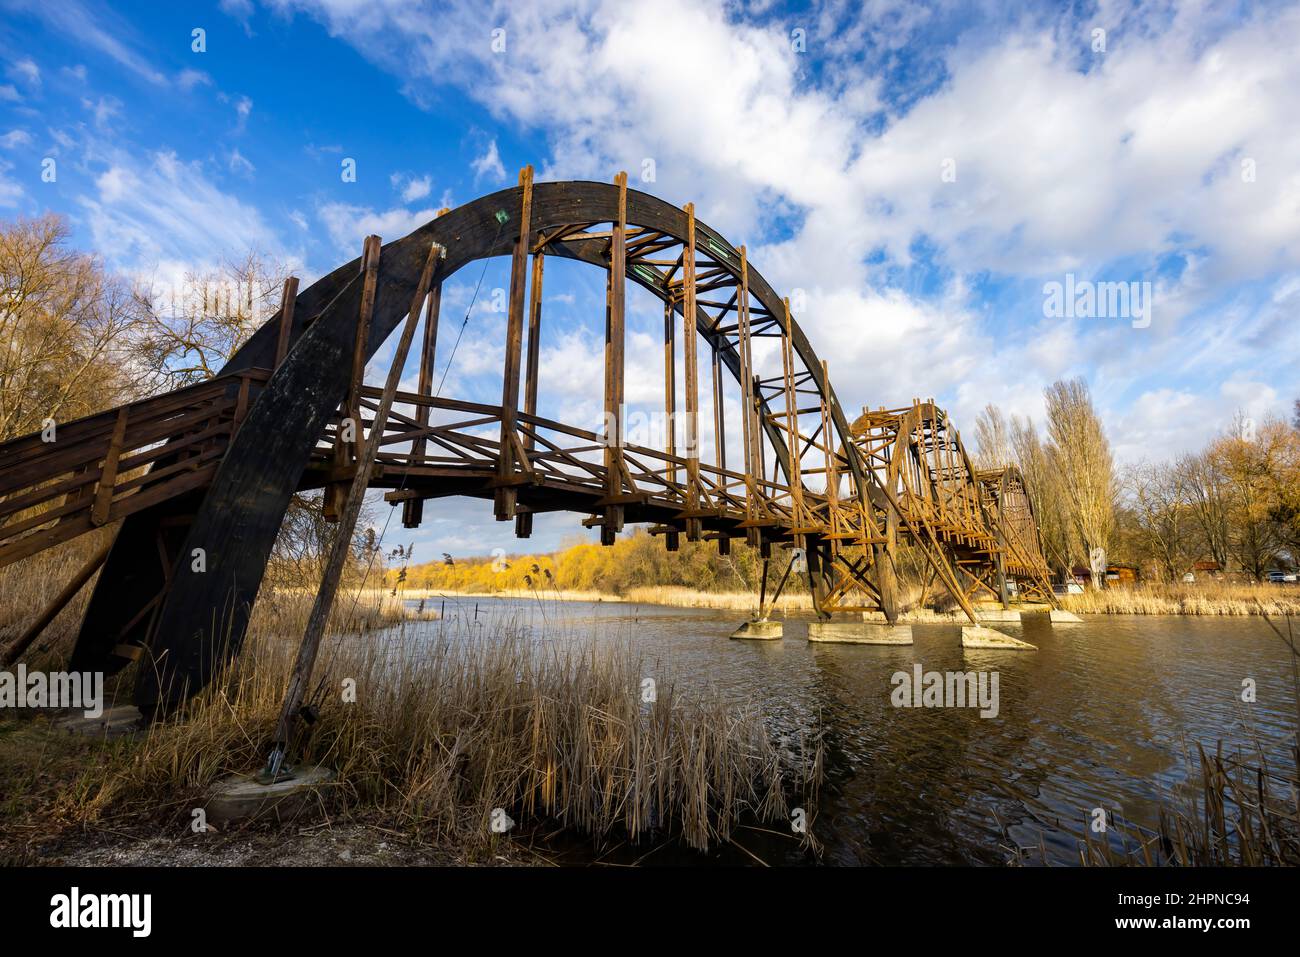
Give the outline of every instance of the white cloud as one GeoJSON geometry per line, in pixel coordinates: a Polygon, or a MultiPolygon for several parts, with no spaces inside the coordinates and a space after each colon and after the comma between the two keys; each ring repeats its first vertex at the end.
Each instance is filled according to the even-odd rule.
{"type": "MultiPolygon", "coordinates": [[[[310,12],[335,35],[402,77],[413,100],[447,86],[482,103],[502,125],[543,136],[550,152],[539,178],[608,178],[653,158],[659,179],[645,188],[678,203],[693,199],[702,218],[751,250],[751,260],[779,290],[807,289],[810,309],[800,320],[818,350],[829,356],[845,409],[933,395],[952,404],[961,425],[989,400],[1026,414],[1041,414],[1041,387],[1055,377],[1085,373],[1117,421],[1148,393],[1163,402],[1223,403],[1219,385],[1261,364],[1258,385],[1274,389],[1295,334],[1280,322],[1297,295],[1284,292],[1300,268],[1300,128],[1295,124],[1294,89],[1300,89],[1300,8],[1260,11],[1237,23],[1198,4],[1134,13],[1125,4],[1104,4],[1095,17],[1112,28],[1108,52],[1095,58],[1071,12],[1027,14],[954,35],[953,45],[916,53],[944,18],[917,6],[825,4],[809,30],[823,46],[804,60],[790,49],[787,23],[730,6],[671,0],[652,5],[551,2],[431,5],[347,0],[269,0],[279,12],[310,12]],[[1099,278],[1135,271],[1158,281],[1157,319],[1149,331],[1100,322],[1046,322],[1039,311],[1010,316],[985,312],[973,282],[990,276],[1034,285],[1067,271],[1099,278]],[[880,64],[895,65],[908,50],[940,83],[892,100],[880,64]],[[1241,283],[1271,285],[1288,305],[1233,296],[1241,283]],[[1187,262],[1178,278],[1152,275],[1158,263],[1174,253],[1187,262]],[[507,27],[508,53],[491,52],[487,24],[507,27]],[[1176,381],[1184,368],[1199,379],[1191,385],[1176,381]],[[957,174],[952,183],[941,176],[947,159],[957,174]]],[[[353,256],[367,231],[395,239],[433,214],[332,203],[316,211],[335,245],[353,256]]],[[[495,138],[470,163],[476,182],[507,179],[495,138]]],[[[411,178],[401,190],[404,203],[425,199],[432,189],[411,178]]],[[[1134,434],[1191,435],[1136,423],[1134,434]]]]}
{"type": "Polygon", "coordinates": [[[255,208],[224,192],[209,179],[200,163],[186,163],[170,152],[156,152],[143,164],[123,152],[95,179],[95,191],[78,197],[91,233],[93,247],[103,252],[115,265],[129,271],[139,271],[161,262],[212,263],[250,248],[289,259],[278,236],[255,208]]]}
{"type": "Polygon", "coordinates": [[[20,129],[14,129],[5,134],[0,137],[0,148],[9,149],[13,149],[22,145],[29,145],[32,141],[32,137],[26,130],[20,129]]]}
{"type": "Polygon", "coordinates": [[[42,82],[41,71],[35,62],[30,58],[23,58],[13,63],[8,70],[9,75],[23,83],[34,88],[39,88],[42,82]]]}
{"type": "Polygon", "coordinates": [[[475,174],[475,180],[486,178],[493,182],[503,182],[506,176],[499,154],[496,139],[491,139],[484,153],[473,160],[471,166],[475,174]]]}
{"type": "Polygon", "coordinates": [[[210,85],[212,81],[211,77],[203,71],[188,68],[181,71],[177,76],[176,83],[183,91],[188,92],[201,85],[210,85]]]}
{"type": "Polygon", "coordinates": [[[402,191],[402,202],[409,203],[427,197],[431,191],[431,177],[427,175],[419,179],[412,177],[402,191]]]}
{"type": "Polygon", "coordinates": [[[362,243],[367,235],[378,235],[386,242],[401,238],[435,217],[437,210],[429,209],[414,211],[399,207],[380,212],[372,208],[338,202],[322,204],[317,210],[317,215],[340,253],[351,256],[359,255],[362,243]]]}

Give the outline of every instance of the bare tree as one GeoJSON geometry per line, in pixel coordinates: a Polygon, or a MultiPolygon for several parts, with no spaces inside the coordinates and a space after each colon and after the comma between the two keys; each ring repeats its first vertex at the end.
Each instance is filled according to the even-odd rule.
{"type": "Polygon", "coordinates": [[[1166,464],[1141,464],[1125,470],[1125,485],[1138,547],[1151,557],[1169,581],[1176,580],[1186,566],[1190,542],[1188,525],[1192,521],[1187,492],[1182,474],[1176,467],[1166,464]]]}
{"type": "Polygon", "coordinates": [[[1110,446],[1083,379],[1057,381],[1044,390],[1047,409],[1048,432],[1051,440],[1048,457],[1061,481],[1069,517],[1087,553],[1094,587],[1099,587],[1104,580],[1108,552],[1115,526],[1115,506],[1117,486],[1110,446]]]}
{"type": "Polygon", "coordinates": [[[1199,535],[1199,544],[1208,557],[1222,568],[1227,569],[1229,546],[1229,511],[1227,483],[1216,462],[1207,452],[1183,455],[1175,465],[1181,478],[1191,514],[1199,535]]]}
{"type": "Polygon", "coordinates": [[[996,405],[989,404],[978,414],[975,425],[975,433],[977,450],[975,454],[976,467],[980,469],[1001,469],[1013,463],[1010,434],[1007,423],[1001,411],[996,405]]]}
{"type": "Polygon", "coordinates": [[[131,294],[120,280],[108,273],[98,259],[68,248],[69,230],[62,217],[47,215],[39,218],[0,223],[0,440],[41,429],[44,419],[69,420],[101,410],[127,398],[135,384],[126,372],[129,337],[140,322],[131,294]]]}
{"type": "Polygon", "coordinates": [[[253,250],[236,260],[226,260],[217,269],[204,273],[187,273],[178,287],[137,289],[136,296],[144,322],[139,340],[139,355],[159,389],[173,389],[212,377],[247,339],[278,309],[287,267],[253,250]]]}

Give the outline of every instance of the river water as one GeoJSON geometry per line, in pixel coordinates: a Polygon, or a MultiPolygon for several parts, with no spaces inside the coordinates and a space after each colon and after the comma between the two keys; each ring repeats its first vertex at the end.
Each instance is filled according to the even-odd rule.
{"type": "Polygon", "coordinates": [[[417,627],[490,636],[506,628],[525,629],[537,640],[628,645],[684,688],[710,688],[761,712],[774,735],[825,729],[828,778],[814,826],[827,864],[1002,864],[1020,847],[1027,863],[1078,864],[1078,844],[1101,807],[1115,820],[1146,827],[1157,825],[1160,802],[1173,803],[1189,774],[1199,778],[1195,746],[1217,747],[1257,764],[1260,750],[1280,774],[1295,773],[1287,752],[1295,732],[1297,707],[1290,649],[1257,618],[1091,616],[1082,624],[1023,623],[996,627],[1038,645],[1039,651],[963,650],[957,624],[914,625],[913,646],[856,646],[806,642],[807,616],[787,618],[783,640],[730,641],[742,613],[634,604],[447,598],[443,620],[417,627]],[[998,714],[983,718],[976,707],[894,707],[895,673],[913,673],[918,662],[925,671],[998,673],[998,714]],[[1241,701],[1246,678],[1254,682],[1256,702],[1241,701]]]}

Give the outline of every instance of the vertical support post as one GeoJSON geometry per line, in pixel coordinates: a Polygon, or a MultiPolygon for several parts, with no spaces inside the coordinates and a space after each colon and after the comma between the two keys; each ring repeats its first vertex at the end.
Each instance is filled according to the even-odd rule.
{"type": "Polygon", "coordinates": [[[515,449],[518,439],[516,427],[520,387],[521,349],[524,319],[526,275],[531,236],[531,217],[533,169],[529,164],[520,171],[521,205],[519,233],[514,246],[508,306],[507,331],[497,483],[494,498],[495,519],[501,521],[513,519],[516,513],[517,489],[514,485],[517,460],[515,449]]]}
{"type": "MultiPolygon", "coordinates": [[[[542,313],[542,301],[544,269],[544,252],[540,249],[534,254],[531,284],[529,294],[529,316],[525,381],[524,411],[527,415],[536,416],[540,354],[540,325],[542,313]]],[[[516,536],[520,538],[530,538],[533,528],[533,513],[529,511],[516,513],[516,536]]],[[[535,439],[531,431],[524,439],[524,449],[530,453],[535,447],[535,439]]]]}
{"type": "MultiPolygon", "coordinates": [[[[441,281],[432,285],[428,294],[420,360],[417,391],[420,396],[431,397],[436,366],[436,349],[440,315],[441,281]]],[[[403,504],[403,526],[407,528],[418,528],[422,523],[424,499],[408,499],[403,504]]],[[[422,435],[413,440],[411,452],[411,464],[416,465],[427,449],[427,439],[422,435]]],[[[431,419],[431,408],[421,403],[416,409],[415,415],[418,426],[423,429],[429,426],[431,419]]],[[[437,216],[441,216],[450,210],[444,207],[438,211],[437,216]]]]}
{"type": "Polygon", "coordinates": [[[820,391],[821,421],[821,429],[824,451],[824,475],[826,483],[827,523],[830,534],[828,539],[830,555],[832,562],[839,555],[841,526],[839,506],[839,481],[838,464],[834,445],[833,432],[834,426],[829,401],[826,395],[830,382],[827,362],[823,358],[821,365],[823,387],[820,391]]]}
{"type": "Polygon", "coordinates": [[[701,533],[700,509],[701,505],[701,493],[699,479],[699,394],[697,310],[695,255],[695,214],[693,202],[684,207],[687,218],[687,234],[683,254],[683,342],[685,385],[687,484],[687,509],[686,529],[688,541],[698,541],[701,533]]]}
{"type": "Polygon", "coordinates": [[[98,527],[108,522],[121,452],[123,448],[127,423],[128,407],[123,405],[118,413],[98,481],[90,517],[91,524],[98,527]]]}
{"type": "Polygon", "coordinates": [[[280,313],[280,319],[274,368],[278,368],[287,355],[292,327],[299,280],[293,276],[289,276],[284,283],[280,313]]]}
{"type": "MultiPolygon", "coordinates": [[[[748,283],[747,248],[741,245],[740,286],[738,296],[738,345],[740,372],[743,468],[745,476],[745,513],[747,522],[755,522],[763,510],[758,484],[763,477],[759,448],[761,442],[760,425],[757,419],[757,406],[753,372],[752,345],[748,283]]],[[[762,547],[762,530],[751,525],[746,528],[747,543],[752,547],[762,547]]]]}
{"type": "Polygon", "coordinates": [[[601,534],[601,544],[612,545],[623,524],[624,506],[613,501],[623,494],[625,465],[623,459],[626,246],[627,175],[621,171],[614,180],[618,190],[617,212],[612,224],[609,267],[607,274],[604,405],[605,424],[604,437],[605,496],[607,500],[601,534]]]}
{"type": "MultiPolygon", "coordinates": [[[[678,467],[675,458],[677,454],[676,433],[676,388],[675,359],[676,353],[674,296],[669,288],[664,305],[664,360],[666,452],[670,460],[667,465],[665,478],[670,487],[669,496],[677,500],[678,467]]],[[[679,532],[675,529],[665,532],[665,546],[668,551],[677,551],[679,546],[679,532]]]]}
{"type": "MultiPolygon", "coordinates": [[[[783,300],[784,325],[781,336],[783,380],[786,408],[787,441],[790,458],[790,482],[792,521],[796,529],[806,526],[801,472],[802,442],[798,424],[798,398],[795,383],[794,360],[789,298],[783,300]]],[[[796,545],[806,550],[806,536],[796,530],[794,537],[796,545]]]]}
{"type": "MultiPolygon", "coordinates": [[[[721,349],[726,337],[720,335],[712,344],[712,390],[714,413],[715,460],[720,472],[726,472],[726,445],[723,384],[721,373],[721,349]]],[[[719,475],[719,481],[725,489],[725,477],[719,475]]]]}
{"type": "MultiPolygon", "coordinates": [[[[320,642],[351,547],[351,541],[375,459],[418,320],[441,249],[435,244],[430,249],[381,396],[373,427],[364,444],[347,491],[336,537],[332,545],[308,621],[278,720],[268,761],[261,775],[262,782],[271,783],[282,779],[283,763],[294,722],[301,710],[310,681],[320,642]]],[[[373,297],[362,297],[362,312],[373,310],[373,297]]],[[[372,259],[378,260],[379,248],[376,242],[372,259]]]]}
{"type": "MultiPolygon", "coordinates": [[[[360,446],[362,427],[360,399],[364,378],[370,319],[376,292],[379,254],[382,243],[377,235],[369,235],[364,242],[362,260],[364,276],[361,307],[355,335],[351,378],[342,411],[342,417],[335,435],[334,463],[335,469],[341,469],[354,462],[360,446]]],[[[347,485],[345,480],[336,480],[325,487],[324,518],[330,522],[338,519],[347,485]]]]}

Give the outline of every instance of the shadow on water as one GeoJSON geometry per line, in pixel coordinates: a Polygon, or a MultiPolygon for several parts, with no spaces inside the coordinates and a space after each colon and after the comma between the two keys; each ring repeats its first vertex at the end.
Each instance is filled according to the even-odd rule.
{"type": "MultiPolygon", "coordinates": [[[[1159,807],[1197,770],[1189,757],[1198,742],[1253,759],[1260,747],[1271,762],[1285,763],[1295,721],[1289,652],[1259,619],[1096,616],[1081,624],[1055,626],[1035,621],[997,627],[1039,646],[1037,652],[962,649],[957,624],[913,625],[913,646],[848,646],[806,642],[807,615],[789,617],[782,641],[731,641],[728,636],[741,617],[735,612],[629,604],[448,598],[445,620],[417,626],[491,637],[521,624],[535,642],[633,645],[654,677],[675,682],[680,690],[716,690],[736,703],[759,708],[773,737],[824,733],[827,779],[812,826],[829,864],[1002,864],[1018,856],[1031,863],[1078,864],[1078,845],[1099,807],[1112,819],[1154,829],[1159,807]],[[981,718],[978,707],[894,707],[892,675],[911,672],[917,662],[925,671],[998,673],[998,715],[981,718]],[[1256,703],[1240,701],[1244,678],[1256,682],[1256,703]]],[[[750,853],[768,863],[805,863],[810,859],[795,840],[755,822],[737,834],[742,846],[704,855],[653,840],[631,847],[612,841],[596,857],[610,863],[753,863],[750,853]]],[[[563,859],[579,853],[577,842],[560,848],[563,859]]]]}

